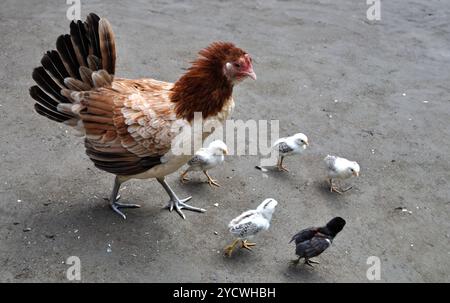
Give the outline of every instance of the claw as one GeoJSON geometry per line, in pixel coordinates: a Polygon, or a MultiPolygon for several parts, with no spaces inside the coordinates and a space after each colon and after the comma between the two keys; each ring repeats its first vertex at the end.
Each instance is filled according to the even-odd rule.
{"type": "Polygon", "coordinates": [[[203,173],[207,176],[208,180],[209,181],[207,181],[212,188],[214,186],[218,187],[222,187],[221,186],[218,182],[217,184],[217,180],[212,179],[210,175],[208,174],[206,170],[204,170],[203,173]]]}
{"type": "Polygon", "coordinates": [[[281,165],[278,165],[278,170],[280,171],[289,172],[289,170],[285,167],[281,165]]]}
{"type": "Polygon", "coordinates": [[[192,211],[201,212],[206,212],[206,210],[201,208],[194,207],[185,203],[186,202],[192,199],[192,197],[189,197],[184,199],[178,200],[170,200],[166,208],[168,208],[170,212],[172,212],[174,208],[176,212],[185,220],[185,216],[184,213],[180,210],[184,209],[192,211]]]}
{"type": "Polygon", "coordinates": [[[311,264],[320,264],[320,262],[314,260],[306,259],[305,260],[304,264],[309,266],[311,267],[315,267],[311,264]]]}
{"type": "Polygon", "coordinates": [[[330,188],[330,192],[334,192],[333,191],[339,194],[343,194],[343,192],[341,190],[334,186],[331,186],[330,188]]]}
{"type": "MultiPolygon", "coordinates": [[[[141,206],[137,204],[132,204],[120,203],[116,201],[110,204],[110,205],[112,209],[124,219],[126,219],[126,215],[119,209],[123,208],[140,208],[141,206]]],[[[120,196],[119,197],[120,199],[120,196]]]]}
{"type": "Polygon", "coordinates": [[[186,175],[188,172],[189,171],[185,171],[180,177],[180,180],[182,184],[184,184],[190,181],[190,179],[186,177],[186,175]]]}
{"type": "Polygon", "coordinates": [[[216,181],[218,180],[211,179],[207,181],[209,182],[208,183],[211,187],[215,186],[217,187],[221,187],[221,185],[216,181]]]}
{"type": "Polygon", "coordinates": [[[256,245],[256,243],[249,243],[248,240],[244,240],[243,242],[242,240],[241,247],[242,248],[244,248],[250,251],[252,251],[252,248],[250,248],[256,245]]]}

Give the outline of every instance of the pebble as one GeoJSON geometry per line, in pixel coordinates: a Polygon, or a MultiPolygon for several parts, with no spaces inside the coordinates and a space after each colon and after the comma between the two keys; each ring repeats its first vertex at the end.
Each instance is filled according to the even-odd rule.
{"type": "Polygon", "coordinates": [[[215,203],[214,206],[217,207],[220,205],[217,203],[215,203]]]}
{"type": "Polygon", "coordinates": [[[406,96],[406,93],[403,93],[402,96],[406,96]]]}
{"type": "Polygon", "coordinates": [[[108,246],[106,250],[107,253],[111,253],[112,251],[111,244],[108,244],[108,246]]]}
{"type": "Polygon", "coordinates": [[[27,227],[29,228],[25,228],[24,227],[23,232],[27,232],[31,231],[31,228],[27,227]]]}
{"type": "Polygon", "coordinates": [[[20,203],[23,201],[19,199],[18,198],[17,202],[20,203]]]}
{"type": "Polygon", "coordinates": [[[429,103],[429,101],[425,101],[427,100],[423,101],[423,103],[429,103]]]}
{"type": "Polygon", "coordinates": [[[218,235],[218,232],[215,231],[214,234],[217,235],[218,235]]]}

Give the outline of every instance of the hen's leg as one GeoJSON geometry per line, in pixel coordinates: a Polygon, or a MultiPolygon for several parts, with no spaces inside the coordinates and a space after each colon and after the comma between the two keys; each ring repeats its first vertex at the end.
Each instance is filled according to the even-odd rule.
{"type": "Polygon", "coordinates": [[[189,201],[192,197],[185,198],[180,200],[173,191],[167,183],[164,178],[157,178],[157,180],[163,187],[166,191],[170,198],[170,200],[167,206],[165,207],[168,208],[171,212],[175,208],[176,212],[185,220],[185,216],[181,210],[183,209],[200,212],[206,212],[206,210],[201,208],[197,208],[184,203],[185,202],[189,201]]]}
{"type": "Polygon", "coordinates": [[[141,205],[135,204],[131,204],[121,203],[117,201],[120,199],[120,195],[118,195],[119,190],[121,185],[121,183],[118,176],[116,176],[115,179],[112,193],[111,194],[109,202],[110,202],[110,207],[118,214],[124,219],[126,219],[126,215],[119,209],[122,208],[139,208],[140,206],[141,205]]]}
{"type": "Polygon", "coordinates": [[[221,186],[217,181],[217,180],[212,179],[210,175],[208,174],[206,170],[204,170],[203,173],[207,176],[209,185],[212,187],[214,186],[221,187],[221,186]]]}

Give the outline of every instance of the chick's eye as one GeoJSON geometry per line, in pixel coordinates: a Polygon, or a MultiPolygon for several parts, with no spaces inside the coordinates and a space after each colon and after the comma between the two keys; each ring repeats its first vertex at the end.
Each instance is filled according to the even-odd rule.
{"type": "Polygon", "coordinates": [[[353,172],[354,171],[351,167],[350,170],[351,171],[353,172]]]}

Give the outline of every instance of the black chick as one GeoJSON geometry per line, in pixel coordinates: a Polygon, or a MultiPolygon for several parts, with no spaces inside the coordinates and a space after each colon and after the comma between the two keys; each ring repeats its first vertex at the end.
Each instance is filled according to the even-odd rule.
{"type": "Polygon", "coordinates": [[[296,248],[296,255],[300,258],[291,262],[297,266],[301,259],[305,257],[305,264],[312,267],[312,263],[320,263],[316,261],[310,260],[310,258],[315,257],[319,255],[327,249],[331,244],[335,236],[342,230],[346,223],[344,219],[340,217],[335,217],[330,221],[323,227],[313,227],[305,229],[294,235],[289,243],[295,240],[296,248]]]}

